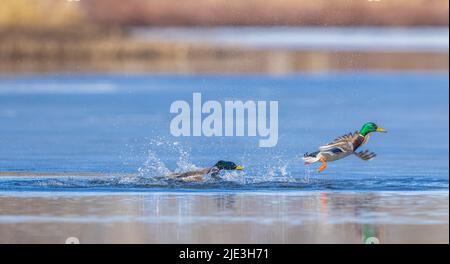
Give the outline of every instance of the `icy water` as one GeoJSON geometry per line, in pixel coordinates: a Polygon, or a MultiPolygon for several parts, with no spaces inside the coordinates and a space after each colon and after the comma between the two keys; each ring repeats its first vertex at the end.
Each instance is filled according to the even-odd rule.
{"type": "Polygon", "coordinates": [[[280,77],[251,76],[89,75],[5,76],[0,79],[0,243],[52,242],[62,243],[65,237],[76,236],[86,243],[146,242],[155,243],[192,242],[305,243],[310,242],[333,243],[360,243],[371,232],[385,243],[410,242],[448,242],[449,117],[448,112],[448,73],[337,73],[324,75],[299,75],[280,77]],[[170,133],[170,104],[178,99],[192,103],[192,92],[201,92],[203,101],[210,100],[275,100],[279,102],[279,141],[275,148],[258,148],[258,137],[173,137],[170,133]],[[317,166],[305,167],[300,160],[304,152],[309,152],[343,134],[357,130],[367,121],[374,121],[390,133],[374,135],[365,147],[378,155],[374,161],[364,162],[353,156],[330,164],[322,174],[316,172],[317,166]],[[172,171],[181,171],[210,166],[220,159],[233,161],[246,167],[244,172],[223,173],[221,181],[208,180],[204,183],[185,183],[167,180],[160,176],[172,171]]]}
{"type": "Polygon", "coordinates": [[[315,192],[232,192],[220,193],[214,192],[200,193],[160,192],[134,193],[110,193],[88,192],[78,193],[56,192],[22,192],[11,195],[0,194],[0,243],[64,243],[68,237],[77,237],[81,243],[363,243],[374,236],[381,243],[448,243],[448,193],[384,192],[365,193],[315,192]]]}

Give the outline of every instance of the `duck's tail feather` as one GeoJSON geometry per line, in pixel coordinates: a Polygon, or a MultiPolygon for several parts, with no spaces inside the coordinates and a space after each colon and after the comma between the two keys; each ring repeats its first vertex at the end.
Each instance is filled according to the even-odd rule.
{"type": "Polygon", "coordinates": [[[318,153],[319,155],[319,151],[315,151],[317,152],[310,153],[306,152],[304,155],[304,157],[315,157],[313,158],[317,157],[318,153]]]}
{"type": "Polygon", "coordinates": [[[305,153],[303,159],[305,165],[308,165],[319,161],[321,159],[318,157],[319,151],[315,151],[317,152],[309,153],[305,153]]]}

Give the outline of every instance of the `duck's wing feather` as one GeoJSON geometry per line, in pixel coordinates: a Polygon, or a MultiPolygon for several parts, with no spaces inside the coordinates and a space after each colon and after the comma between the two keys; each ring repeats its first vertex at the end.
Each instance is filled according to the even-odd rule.
{"type": "Polygon", "coordinates": [[[361,151],[357,153],[354,154],[363,160],[368,161],[374,159],[377,155],[375,153],[371,152],[368,150],[363,150],[365,151],[361,151]]]}
{"type": "Polygon", "coordinates": [[[358,131],[355,132],[346,134],[337,138],[333,141],[323,146],[319,147],[320,152],[321,151],[327,151],[338,152],[336,151],[344,152],[353,151],[353,143],[357,138],[359,135],[358,131]]]}

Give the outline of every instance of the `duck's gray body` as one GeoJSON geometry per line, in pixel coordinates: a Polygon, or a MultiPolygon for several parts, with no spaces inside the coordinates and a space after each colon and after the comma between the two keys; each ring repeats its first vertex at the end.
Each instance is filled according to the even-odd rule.
{"type": "Polygon", "coordinates": [[[211,167],[213,168],[205,168],[193,171],[186,172],[180,173],[172,173],[168,175],[167,176],[167,177],[172,179],[179,180],[187,182],[199,182],[204,181],[206,175],[210,174],[213,178],[217,176],[219,171],[216,167],[211,167]]]}
{"type": "Polygon", "coordinates": [[[357,131],[337,138],[332,142],[323,146],[319,147],[319,151],[311,153],[306,153],[303,157],[305,164],[311,164],[319,161],[323,159],[328,162],[329,161],[334,161],[339,160],[348,156],[355,154],[362,159],[367,160],[374,158],[376,155],[367,151],[356,153],[355,151],[369,140],[370,136],[369,135],[365,136],[362,135],[357,131]]]}

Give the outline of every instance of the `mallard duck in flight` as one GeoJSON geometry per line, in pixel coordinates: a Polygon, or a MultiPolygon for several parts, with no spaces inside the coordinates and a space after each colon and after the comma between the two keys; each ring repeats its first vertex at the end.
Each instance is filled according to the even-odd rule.
{"type": "Polygon", "coordinates": [[[350,155],[354,154],[363,160],[370,160],[376,157],[376,154],[367,150],[358,152],[355,151],[369,140],[371,133],[376,132],[382,132],[386,133],[387,131],[380,127],[378,127],[375,123],[369,122],[362,126],[361,130],[354,133],[350,133],[343,136],[337,138],[332,142],[326,145],[319,147],[319,151],[311,153],[306,153],[303,158],[305,165],[308,165],[320,161],[322,164],[318,171],[321,172],[326,168],[328,161],[333,161],[341,159],[350,155]]]}
{"type": "Polygon", "coordinates": [[[199,182],[203,180],[206,175],[209,175],[214,178],[219,179],[219,174],[221,170],[243,170],[245,167],[237,165],[233,162],[220,160],[213,166],[209,168],[205,168],[197,170],[180,173],[174,173],[167,175],[169,178],[189,182],[199,182]]]}

